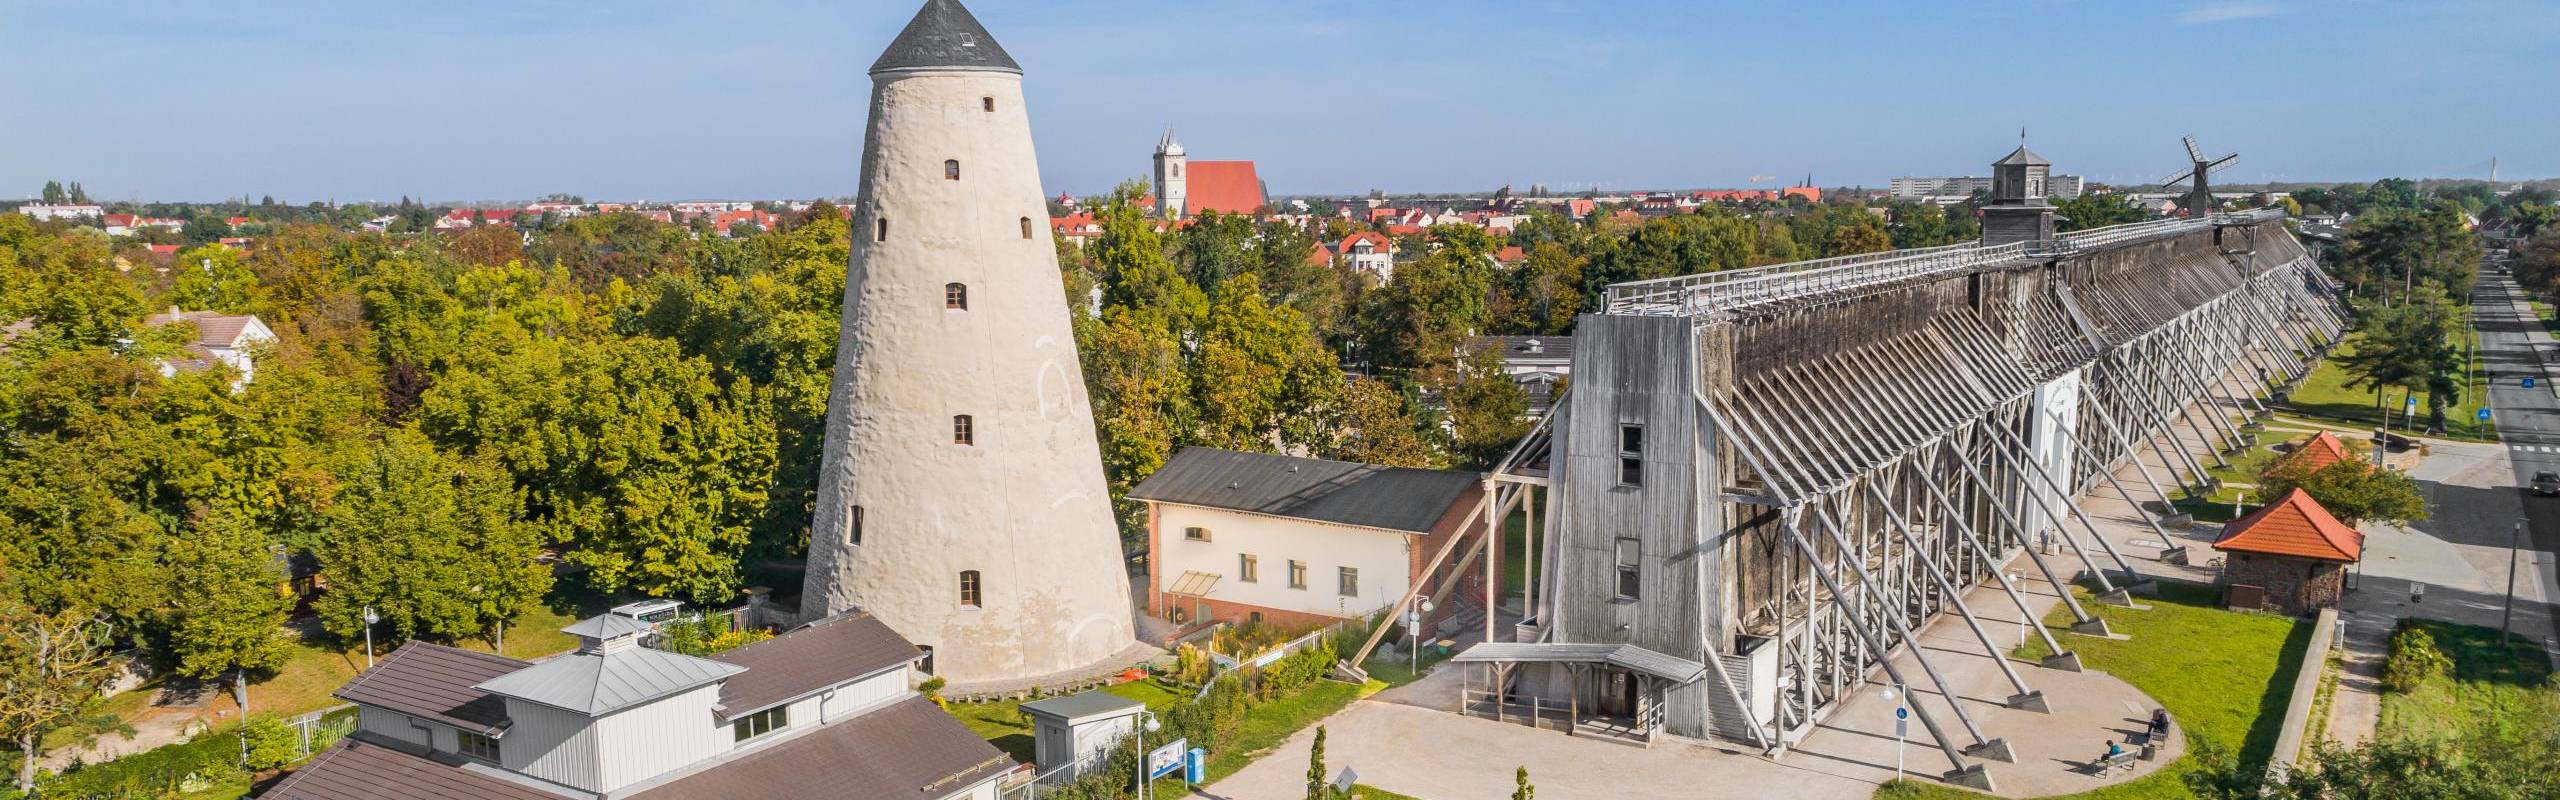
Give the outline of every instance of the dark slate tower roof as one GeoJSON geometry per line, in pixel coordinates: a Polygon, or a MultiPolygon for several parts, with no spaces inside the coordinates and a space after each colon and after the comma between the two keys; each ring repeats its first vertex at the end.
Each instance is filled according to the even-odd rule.
{"type": "Polygon", "coordinates": [[[1992,165],[1996,167],[2003,166],[2050,166],[2051,162],[2036,154],[2022,145],[2007,156],[1992,165]]]}
{"type": "Polygon", "coordinates": [[[969,11],[956,0],[929,0],[869,70],[873,74],[897,71],[938,70],[990,71],[1021,74],[1022,70],[969,11]]]}

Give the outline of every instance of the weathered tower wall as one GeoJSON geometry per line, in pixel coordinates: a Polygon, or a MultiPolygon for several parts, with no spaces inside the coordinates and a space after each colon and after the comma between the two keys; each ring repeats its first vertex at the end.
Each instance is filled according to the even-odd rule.
{"type": "Polygon", "coordinates": [[[1097,666],[1134,643],[1129,584],[1102,475],[1095,432],[1050,236],[1019,73],[984,69],[875,71],[836,371],[802,608],[804,619],[862,607],[932,653],[936,672],[957,684],[1036,677],[1097,666]],[[963,603],[963,573],[976,576],[976,606],[963,603]],[[966,416],[969,442],[957,442],[956,420],[966,416]]]}

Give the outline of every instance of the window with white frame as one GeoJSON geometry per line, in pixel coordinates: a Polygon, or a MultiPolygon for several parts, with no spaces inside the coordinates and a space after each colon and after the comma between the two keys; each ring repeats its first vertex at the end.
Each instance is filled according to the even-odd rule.
{"type": "Polygon", "coordinates": [[[492,763],[502,762],[498,741],[485,735],[468,731],[457,731],[459,752],[464,756],[492,763]]]}
{"type": "Polygon", "coordinates": [[[1191,526],[1184,529],[1184,538],[1189,541],[1200,542],[1212,542],[1210,531],[1204,527],[1191,526]]]}
{"type": "Polygon", "coordinates": [[[1307,566],[1305,562],[1291,559],[1288,563],[1288,584],[1291,589],[1307,589],[1307,566]]]}
{"type": "Polygon", "coordinates": [[[1354,567],[1344,566],[1338,568],[1338,593],[1345,597],[1357,597],[1359,588],[1359,578],[1358,569],[1354,567]]]}
{"type": "Polygon", "coordinates": [[[748,715],[733,722],[733,742],[743,742],[788,727],[787,704],[748,715]]]}
{"type": "Polygon", "coordinates": [[[1245,583],[1258,583],[1258,557],[1253,554],[1239,554],[1239,560],[1238,581],[1245,583]]]}

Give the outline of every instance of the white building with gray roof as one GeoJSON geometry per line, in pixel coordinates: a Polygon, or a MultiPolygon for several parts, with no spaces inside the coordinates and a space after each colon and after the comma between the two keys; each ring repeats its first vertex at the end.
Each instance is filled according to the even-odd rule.
{"type": "Polygon", "coordinates": [[[1016,763],[911,689],[921,652],[874,617],[855,612],[812,623],[773,639],[701,658],[641,646],[650,625],[610,614],[564,628],[581,642],[576,651],[533,663],[433,644],[409,643],[335,693],[359,707],[356,731],[268,791],[275,800],[351,800],[377,798],[540,800],[700,800],[751,796],[767,800],[861,797],[992,800],[1016,763]]]}

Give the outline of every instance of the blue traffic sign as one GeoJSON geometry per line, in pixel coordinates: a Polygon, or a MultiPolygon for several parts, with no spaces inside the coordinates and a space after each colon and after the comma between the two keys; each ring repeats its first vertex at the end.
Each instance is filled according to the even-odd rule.
{"type": "Polygon", "coordinates": [[[1896,707],[1895,714],[1897,720],[1908,719],[1908,709],[1904,707],[1896,707]]]}
{"type": "Polygon", "coordinates": [[[2536,379],[2530,376],[2522,377],[2522,382],[2521,384],[2523,388],[2534,388],[2536,383],[2536,379]]]}
{"type": "Polygon", "coordinates": [[[2488,422],[2491,418],[2491,410],[2485,407],[2478,410],[2475,417],[2482,422],[2488,422]]]}

